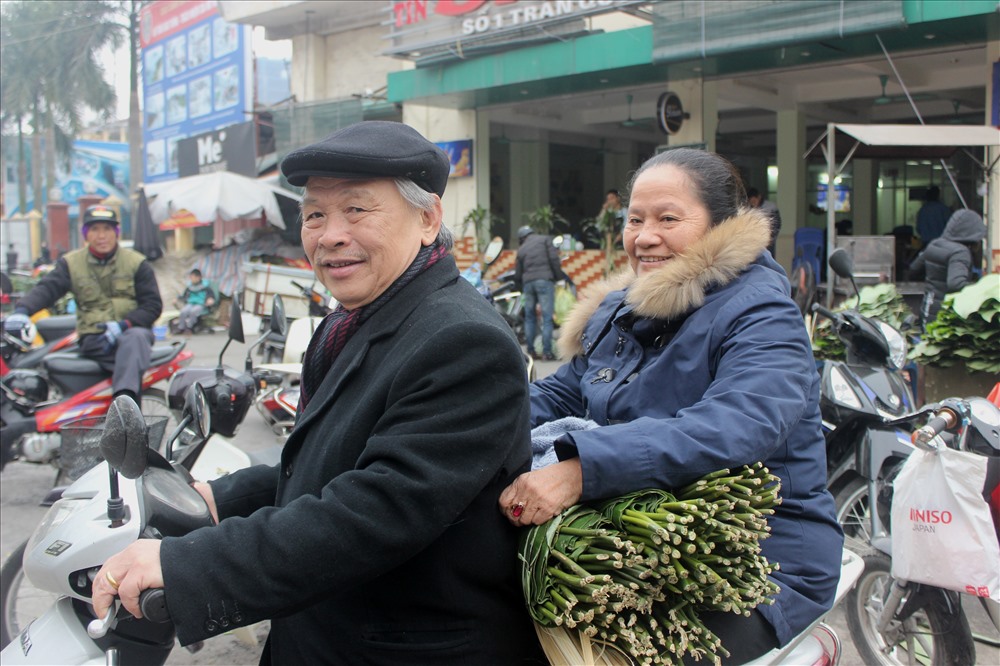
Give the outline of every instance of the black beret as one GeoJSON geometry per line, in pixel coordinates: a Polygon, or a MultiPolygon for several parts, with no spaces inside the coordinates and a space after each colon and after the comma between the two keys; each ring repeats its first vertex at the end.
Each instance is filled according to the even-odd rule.
{"type": "Polygon", "coordinates": [[[386,121],[363,121],[338,130],[320,141],[288,153],[281,163],[281,171],[290,184],[301,187],[305,185],[309,177],[368,178],[408,178],[425,190],[443,196],[449,175],[450,161],[446,153],[411,127],[402,123],[386,121]]]}

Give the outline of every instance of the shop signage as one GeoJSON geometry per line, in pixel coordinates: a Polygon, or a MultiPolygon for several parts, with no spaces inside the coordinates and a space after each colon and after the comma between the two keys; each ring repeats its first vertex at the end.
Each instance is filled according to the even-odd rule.
{"type": "Polygon", "coordinates": [[[246,111],[252,108],[252,52],[250,46],[251,27],[227,23],[218,14],[218,3],[207,0],[158,0],[144,5],[140,13],[140,41],[142,48],[144,173],[133,175],[134,181],[156,182],[179,177],[178,147],[181,140],[246,121],[246,111]]]}
{"type": "Polygon", "coordinates": [[[678,96],[671,92],[666,92],[661,94],[658,100],[656,110],[656,115],[659,127],[661,131],[669,135],[674,135],[681,129],[684,119],[690,118],[690,114],[684,111],[680,100],[678,96]]]}
{"type": "Polygon", "coordinates": [[[425,56],[430,52],[445,51],[458,45],[461,50],[485,41],[497,42],[493,38],[527,30],[539,34],[544,30],[589,16],[620,10],[632,5],[645,4],[639,0],[475,0],[394,0],[388,38],[392,43],[385,53],[395,55],[425,56]]]}
{"type": "Polygon", "coordinates": [[[180,177],[220,171],[228,171],[251,177],[256,177],[255,123],[245,122],[178,141],[178,164],[180,177]]]}

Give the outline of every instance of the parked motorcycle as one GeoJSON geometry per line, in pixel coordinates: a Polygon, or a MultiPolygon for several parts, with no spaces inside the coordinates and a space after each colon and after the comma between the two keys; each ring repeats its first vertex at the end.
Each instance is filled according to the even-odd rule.
{"type": "MultiPolygon", "coordinates": [[[[76,353],[60,352],[46,355],[37,368],[24,367],[11,370],[0,378],[0,468],[15,459],[35,463],[55,465],[60,471],[56,483],[66,480],[69,471],[61,465],[59,455],[61,441],[60,428],[66,423],[80,418],[105,414],[112,400],[111,373],[104,370],[97,362],[76,353]]],[[[166,398],[162,389],[153,386],[168,379],[192,360],[194,354],[185,350],[183,342],[174,342],[168,345],[153,347],[150,367],[143,376],[142,391],[143,408],[147,414],[169,415],[166,398]]]]}
{"type": "MultiPolygon", "coordinates": [[[[109,497],[107,463],[101,463],[67,488],[54,491],[49,516],[60,515],[67,517],[67,530],[86,533],[86,538],[72,537],[79,548],[66,558],[76,577],[67,590],[66,580],[73,580],[64,570],[58,574],[50,569],[55,562],[40,553],[44,551],[42,534],[52,526],[44,519],[32,537],[13,552],[0,570],[0,610],[0,646],[5,646],[53,603],[64,611],[70,607],[92,612],[81,600],[81,589],[89,599],[89,581],[79,566],[92,560],[97,566],[89,571],[91,577],[105,559],[129,543],[130,539],[112,538],[110,531],[93,533],[96,515],[108,516],[101,503],[109,497]],[[57,597],[66,594],[76,597],[72,602],[57,597]],[[31,564],[33,553],[37,558],[34,572],[31,564]]],[[[270,464],[276,461],[274,451],[248,454],[229,443],[225,437],[234,434],[254,398],[251,353],[269,333],[248,347],[245,372],[240,372],[223,364],[223,357],[230,341],[244,342],[239,308],[235,304],[227,339],[215,368],[186,368],[177,374],[168,389],[169,403],[177,409],[178,424],[168,439],[161,459],[153,449],[148,455],[157,460],[160,470],[166,460],[186,478],[208,480],[254,464],[270,464]]],[[[135,522],[149,518],[138,532],[145,533],[158,526],[155,515],[169,504],[171,487],[155,486],[164,493],[154,501],[139,492],[143,509],[136,503],[126,503],[135,522]]],[[[26,662],[14,660],[9,663],[92,663],[59,653],[57,657],[41,648],[42,657],[25,655],[26,662]]],[[[165,659],[173,642],[164,638],[151,653],[153,663],[160,663],[158,655],[165,659]]],[[[121,406],[120,399],[114,403],[108,416],[114,424],[121,406]]],[[[137,420],[134,427],[147,439],[152,429],[139,427],[137,420]]],[[[169,530],[174,525],[167,510],[163,516],[169,530]]],[[[276,318],[274,332],[278,333],[285,317],[276,318]]],[[[283,311],[279,296],[275,296],[275,311],[283,311]]],[[[129,649],[147,655],[144,651],[129,643],[129,649]]],[[[183,500],[180,512],[190,505],[188,500],[183,500]]],[[[125,642],[132,636],[141,635],[126,632],[125,642]]],[[[148,421],[148,415],[131,416],[148,421]]],[[[98,647],[107,648],[106,642],[98,642],[98,647]]],[[[135,658],[139,663],[146,663],[145,658],[135,658]]],[[[89,646],[86,653],[92,656],[94,652],[89,646]]],[[[2,663],[8,663],[5,650],[2,663]]],[[[79,613],[74,620],[82,622],[79,613]]]]}
{"type": "MultiPolygon", "coordinates": [[[[873,537],[863,555],[865,571],[848,598],[846,613],[852,638],[866,664],[904,664],[963,665],[976,663],[974,639],[958,592],[893,578],[891,556],[891,514],[893,491],[892,482],[904,462],[900,460],[877,481],[877,489],[870,496],[878,498],[868,517],[870,526],[867,530],[873,537]]],[[[926,424],[911,433],[912,444],[927,449],[948,447],[990,457],[1000,457],[1000,408],[983,398],[973,397],[966,399],[950,398],[893,421],[889,425],[910,428],[927,418],[926,424]]],[[[979,598],[993,623],[1000,631],[1000,612],[995,602],[979,598]]]]}
{"type": "MultiPolygon", "coordinates": [[[[855,309],[833,312],[814,302],[812,311],[829,320],[846,350],[846,361],[825,361],[822,371],[820,403],[826,440],[828,472],[828,486],[836,501],[838,520],[848,536],[869,540],[880,535],[866,533],[869,500],[879,479],[910,453],[909,432],[886,423],[913,411],[916,407],[909,386],[901,371],[906,362],[906,341],[896,329],[880,320],[864,316],[855,309]]],[[[851,281],[858,294],[850,255],[841,247],[830,256],[829,264],[838,275],[851,281]]]]}
{"type": "MultiPolygon", "coordinates": [[[[307,287],[295,281],[291,281],[308,303],[308,317],[296,319],[290,322],[286,333],[270,335],[261,348],[263,363],[301,363],[309,339],[320,321],[333,310],[331,299],[315,288],[315,284],[307,287]],[[308,334],[305,338],[305,347],[301,343],[302,335],[298,329],[308,329],[308,334]],[[287,341],[286,336],[293,338],[287,341]],[[302,323],[297,324],[301,319],[302,323]]],[[[265,331],[270,325],[268,317],[261,320],[261,332],[265,331]]],[[[272,311],[271,318],[275,316],[272,311]]]]}
{"type": "Polygon", "coordinates": [[[6,375],[12,370],[38,368],[45,357],[56,352],[67,352],[75,350],[77,346],[76,319],[75,315],[58,315],[40,319],[32,324],[26,335],[18,336],[4,330],[0,331],[0,378],[6,375]],[[34,344],[36,334],[42,338],[42,345],[34,344]]]}
{"type": "Polygon", "coordinates": [[[520,343],[524,344],[524,298],[521,290],[514,280],[515,270],[509,270],[499,275],[493,280],[486,283],[489,290],[489,297],[495,308],[515,333],[520,343]]]}

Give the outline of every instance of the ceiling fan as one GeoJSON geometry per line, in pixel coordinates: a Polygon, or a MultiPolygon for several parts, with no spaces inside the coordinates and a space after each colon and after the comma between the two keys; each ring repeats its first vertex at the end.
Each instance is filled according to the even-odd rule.
{"type": "Polygon", "coordinates": [[[626,95],[628,110],[628,116],[626,120],[621,122],[620,125],[623,127],[631,127],[635,126],[639,123],[632,119],[631,110],[632,110],[633,94],[628,94],[626,95]]]}
{"type": "Polygon", "coordinates": [[[619,127],[624,128],[642,128],[647,129],[651,128],[653,122],[655,122],[653,118],[646,118],[634,119],[632,115],[632,103],[634,98],[632,94],[627,94],[626,96],[628,111],[627,118],[619,123],[619,127]]]}
{"type": "MultiPolygon", "coordinates": [[[[890,96],[886,94],[886,87],[889,77],[889,75],[878,75],[881,87],[881,94],[873,100],[873,104],[877,106],[887,105],[894,103],[907,101],[906,95],[902,95],[890,96]]],[[[911,93],[911,98],[915,101],[920,101],[924,100],[937,99],[936,95],[929,93],[911,93]]]]}

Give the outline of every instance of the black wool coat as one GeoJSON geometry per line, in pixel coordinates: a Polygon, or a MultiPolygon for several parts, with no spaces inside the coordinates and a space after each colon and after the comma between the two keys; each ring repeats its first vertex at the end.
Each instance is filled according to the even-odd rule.
{"type": "Polygon", "coordinates": [[[516,531],[498,510],[499,493],[530,464],[528,385],[521,352],[510,329],[468,282],[460,278],[453,259],[448,256],[418,276],[366,322],[348,342],[291,432],[278,468],[257,466],[212,482],[221,524],[162,542],[161,555],[167,603],[183,645],[270,617],[271,629],[262,664],[514,664],[541,658],[520,590],[516,531]]]}

